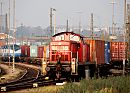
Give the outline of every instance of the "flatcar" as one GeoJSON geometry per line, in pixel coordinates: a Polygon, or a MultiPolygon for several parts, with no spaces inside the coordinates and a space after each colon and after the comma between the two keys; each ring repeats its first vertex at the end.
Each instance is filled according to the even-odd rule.
{"type": "Polygon", "coordinates": [[[85,77],[85,74],[86,64],[89,63],[90,59],[90,54],[89,56],[90,50],[90,46],[84,42],[83,38],[84,37],[80,35],[72,32],[63,32],[56,34],[53,36],[51,41],[49,45],[49,61],[47,62],[43,62],[43,73],[50,77],[51,78],[55,79],[66,78],[80,78],[85,77]]]}

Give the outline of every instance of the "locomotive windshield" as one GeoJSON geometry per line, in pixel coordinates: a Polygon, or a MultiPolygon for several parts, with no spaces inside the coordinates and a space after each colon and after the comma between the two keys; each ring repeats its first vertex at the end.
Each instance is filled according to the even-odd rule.
{"type": "MultiPolygon", "coordinates": [[[[52,45],[50,48],[50,52],[51,56],[50,54],[51,58],[51,61],[55,61],[56,62],[58,57],[61,56],[61,61],[69,61],[70,57],[69,59],[70,54],[69,47],[68,45],[52,45]]],[[[58,43],[58,42],[57,41],[57,43],[58,43]]]]}

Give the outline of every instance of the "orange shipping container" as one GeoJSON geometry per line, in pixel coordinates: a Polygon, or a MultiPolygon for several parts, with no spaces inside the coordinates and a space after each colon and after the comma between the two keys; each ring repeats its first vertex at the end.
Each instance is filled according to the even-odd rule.
{"type": "Polygon", "coordinates": [[[90,46],[90,62],[92,63],[96,62],[98,64],[104,64],[105,62],[105,54],[104,56],[105,52],[105,41],[97,40],[86,40],[86,44],[87,42],[90,46]]]}
{"type": "Polygon", "coordinates": [[[122,61],[122,60],[127,58],[127,57],[125,50],[127,49],[127,45],[126,41],[124,45],[124,42],[112,42],[111,41],[110,46],[111,60],[114,61],[122,61]]]}

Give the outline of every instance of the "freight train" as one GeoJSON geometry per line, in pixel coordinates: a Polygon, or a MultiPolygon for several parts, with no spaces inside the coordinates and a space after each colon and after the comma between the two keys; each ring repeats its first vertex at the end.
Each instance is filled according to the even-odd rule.
{"type": "Polygon", "coordinates": [[[63,32],[59,33],[55,34],[57,35],[52,36],[51,41],[49,44],[50,45],[40,45],[42,46],[34,45],[24,45],[18,46],[18,51],[22,51],[18,53],[21,56],[18,56],[20,62],[29,62],[27,63],[42,65],[42,68],[43,74],[51,78],[58,78],[56,79],[65,78],[84,78],[85,76],[86,71],[89,71],[90,75],[90,77],[93,77],[96,72],[96,68],[100,68],[99,69],[98,73],[102,75],[102,73],[105,73],[106,75],[109,70],[107,63],[108,64],[113,63],[117,63],[117,65],[120,61],[122,65],[122,60],[127,58],[124,53],[125,49],[127,49],[127,43],[121,42],[110,42],[101,40],[87,39],[79,34],[77,34],[73,32],[63,32]]]}
{"type": "Polygon", "coordinates": [[[106,76],[111,73],[109,71],[109,70],[111,67],[110,61],[111,62],[116,62],[118,63],[119,61],[123,62],[123,59],[126,59],[126,56],[122,56],[125,55],[124,52],[127,47],[127,43],[119,42],[118,43],[118,51],[116,46],[115,45],[116,42],[109,42],[101,40],[95,40],[93,39],[89,40],[87,39],[86,41],[85,37],[75,33],[71,32],[62,32],[53,36],[49,46],[49,61],[43,63],[43,72],[51,78],[56,78],[58,79],[63,77],[64,78],[78,78],[76,79],[84,78],[86,75],[86,73],[89,69],[89,73],[90,77],[92,77],[97,73],[101,76],[106,76]],[[117,50],[119,56],[115,59],[112,58],[116,56],[117,50]],[[112,46],[115,46],[116,50],[116,51],[113,50],[112,46]]]}

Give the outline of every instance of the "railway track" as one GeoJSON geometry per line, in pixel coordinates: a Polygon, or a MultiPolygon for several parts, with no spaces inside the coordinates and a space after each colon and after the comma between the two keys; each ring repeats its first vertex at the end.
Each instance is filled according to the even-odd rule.
{"type": "Polygon", "coordinates": [[[6,73],[5,68],[4,70],[1,66],[0,69],[0,76],[7,74],[6,73]]]}
{"type": "Polygon", "coordinates": [[[21,75],[23,76],[19,78],[19,79],[11,81],[6,83],[1,84],[0,83],[1,91],[13,89],[19,87],[17,86],[25,85],[29,83],[34,82],[38,79],[39,76],[40,78],[41,73],[40,75],[40,70],[28,67],[24,66],[16,65],[17,67],[21,67],[25,69],[26,69],[26,73],[23,75],[21,75]]]}
{"type": "MultiPolygon", "coordinates": [[[[17,67],[21,67],[25,69],[26,69],[26,73],[20,78],[14,81],[9,82],[1,84],[0,83],[1,92],[0,93],[2,92],[9,91],[13,91],[17,90],[30,88],[42,86],[56,85],[57,82],[59,82],[58,80],[52,81],[54,80],[47,80],[44,78],[46,77],[41,75],[41,71],[38,69],[29,67],[23,66],[16,64],[17,67]]],[[[61,82],[65,81],[65,79],[63,79],[61,80],[60,81],[61,82]]]]}

